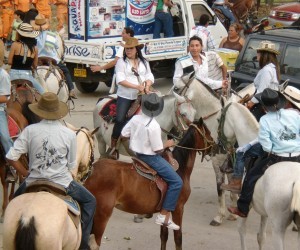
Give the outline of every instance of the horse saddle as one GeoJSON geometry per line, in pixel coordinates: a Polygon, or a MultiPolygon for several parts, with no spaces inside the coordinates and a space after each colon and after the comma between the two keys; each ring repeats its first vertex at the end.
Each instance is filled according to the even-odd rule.
{"type": "MultiPolygon", "coordinates": [[[[152,181],[154,181],[157,187],[161,194],[161,197],[158,204],[157,203],[156,209],[157,211],[161,210],[162,206],[166,193],[168,185],[167,184],[157,173],[157,171],[156,171],[147,164],[144,162],[138,159],[139,158],[132,157],[133,163],[133,167],[136,169],[137,173],[146,178],[152,181]]],[[[164,152],[163,156],[172,166],[174,169],[174,165],[179,166],[177,161],[172,157],[172,153],[173,152],[169,151],[166,153],[164,152]]],[[[177,167],[177,168],[175,171],[179,168],[177,167]]]]}
{"type": "Polygon", "coordinates": [[[221,10],[216,8],[212,8],[212,9],[215,13],[222,23],[226,20],[226,18],[222,11],[221,10]]]}
{"type": "Polygon", "coordinates": [[[8,123],[9,133],[11,138],[13,139],[17,137],[18,137],[21,132],[21,129],[16,122],[12,117],[8,115],[7,119],[8,123]]]}
{"type": "MultiPolygon", "coordinates": [[[[102,99],[107,98],[109,98],[112,99],[108,101],[103,107],[100,111],[99,114],[106,122],[110,123],[114,123],[116,118],[116,106],[117,100],[115,97],[109,96],[107,97],[100,98],[102,99]]],[[[126,115],[127,119],[130,119],[133,115],[137,114],[140,110],[141,104],[141,96],[139,96],[131,105],[126,115]]],[[[97,102],[102,101],[100,100],[97,102]]]]}
{"type": "Polygon", "coordinates": [[[26,193],[39,192],[48,192],[63,200],[66,204],[68,208],[68,213],[73,222],[76,227],[77,228],[78,228],[80,221],[80,209],[79,205],[71,196],[67,195],[66,190],[64,187],[58,184],[44,180],[38,180],[40,181],[35,181],[27,186],[25,191],[26,193]]]}
{"type": "Polygon", "coordinates": [[[56,60],[52,59],[54,58],[48,57],[39,57],[38,60],[38,66],[48,66],[55,65],[56,67],[57,63],[56,60]]]}

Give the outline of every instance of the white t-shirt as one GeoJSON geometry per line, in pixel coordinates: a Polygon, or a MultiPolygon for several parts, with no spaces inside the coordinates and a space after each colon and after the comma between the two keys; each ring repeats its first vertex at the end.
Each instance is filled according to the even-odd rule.
{"type": "Polygon", "coordinates": [[[43,120],[40,122],[26,127],[10,149],[6,156],[8,159],[16,161],[24,154],[28,153],[29,159],[29,175],[26,179],[27,184],[37,180],[45,179],[61,185],[67,188],[73,179],[70,170],[76,166],[76,135],[74,131],[64,126],[59,121],[43,120]]]}
{"type": "Polygon", "coordinates": [[[156,155],[155,151],[163,150],[163,143],[161,137],[161,129],[158,123],[154,117],[150,123],[151,118],[144,114],[140,114],[142,115],[137,115],[133,116],[131,120],[126,124],[121,133],[125,137],[130,137],[130,149],[137,153],[148,155],[156,155]]]}

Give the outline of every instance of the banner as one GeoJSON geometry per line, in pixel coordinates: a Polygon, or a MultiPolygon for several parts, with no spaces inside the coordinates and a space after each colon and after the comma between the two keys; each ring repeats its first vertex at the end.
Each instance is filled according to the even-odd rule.
{"type": "Polygon", "coordinates": [[[69,39],[73,39],[84,40],[85,36],[85,1],[83,0],[69,0],[69,39]]]}

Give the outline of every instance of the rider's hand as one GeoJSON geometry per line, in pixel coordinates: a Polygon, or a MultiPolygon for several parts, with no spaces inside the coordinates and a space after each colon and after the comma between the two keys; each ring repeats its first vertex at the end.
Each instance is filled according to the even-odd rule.
{"type": "Polygon", "coordinates": [[[144,86],[142,85],[137,85],[137,90],[138,88],[139,92],[144,92],[144,86]]]}
{"type": "Polygon", "coordinates": [[[247,108],[250,109],[256,104],[251,101],[248,101],[246,104],[247,108]]]}
{"type": "Polygon", "coordinates": [[[251,148],[252,145],[251,144],[247,144],[241,147],[239,147],[236,149],[236,153],[241,152],[245,153],[247,151],[251,148]]]}
{"type": "Polygon", "coordinates": [[[99,65],[91,65],[90,68],[92,72],[96,72],[99,71],[99,73],[102,69],[103,68],[99,65]]]}
{"type": "Polygon", "coordinates": [[[166,141],[165,140],[164,147],[165,148],[173,147],[175,144],[174,140],[171,139],[166,141]]]}
{"type": "Polygon", "coordinates": [[[227,88],[228,86],[228,80],[223,80],[222,83],[222,88],[227,88]]]}

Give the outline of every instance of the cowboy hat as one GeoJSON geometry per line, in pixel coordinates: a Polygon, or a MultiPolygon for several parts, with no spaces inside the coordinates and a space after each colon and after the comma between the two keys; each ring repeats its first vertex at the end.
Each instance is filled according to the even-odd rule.
{"type": "Polygon", "coordinates": [[[164,101],[162,97],[159,97],[156,93],[153,93],[149,94],[144,94],[142,97],[142,112],[146,115],[150,117],[154,117],[159,115],[162,111],[164,106],[164,101]]]}
{"type": "Polygon", "coordinates": [[[259,52],[260,52],[264,51],[276,54],[277,55],[281,54],[280,53],[279,51],[275,49],[275,44],[269,41],[265,40],[266,41],[261,41],[258,48],[255,49],[259,52]]]}
{"type": "Polygon", "coordinates": [[[68,108],[67,104],[58,100],[58,96],[55,94],[51,92],[47,92],[42,95],[40,99],[37,103],[29,104],[29,109],[35,114],[44,119],[51,120],[57,120],[66,116],[68,112],[68,108]]]}
{"type": "Polygon", "coordinates": [[[39,14],[35,17],[35,21],[34,19],[35,24],[41,26],[47,23],[46,19],[45,19],[44,15],[40,14],[39,14]]]}
{"type": "Polygon", "coordinates": [[[139,42],[137,38],[131,37],[127,39],[126,40],[125,44],[123,44],[121,45],[125,48],[128,48],[137,47],[141,49],[144,47],[144,44],[139,44],[139,42]]]}
{"type": "Polygon", "coordinates": [[[294,104],[299,110],[300,108],[300,90],[295,87],[291,86],[288,86],[284,89],[283,94],[287,100],[294,104]]]}
{"type": "Polygon", "coordinates": [[[22,23],[18,26],[17,31],[21,36],[31,38],[35,38],[39,35],[39,31],[35,31],[32,25],[31,25],[27,23],[22,23]]]}
{"type": "Polygon", "coordinates": [[[274,112],[284,107],[286,102],[286,100],[284,96],[279,92],[269,88],[266,88],[263,92],[256,95],[255,94],[255,98],[264,106],[264,108],[268,111],[274,112]]]}

